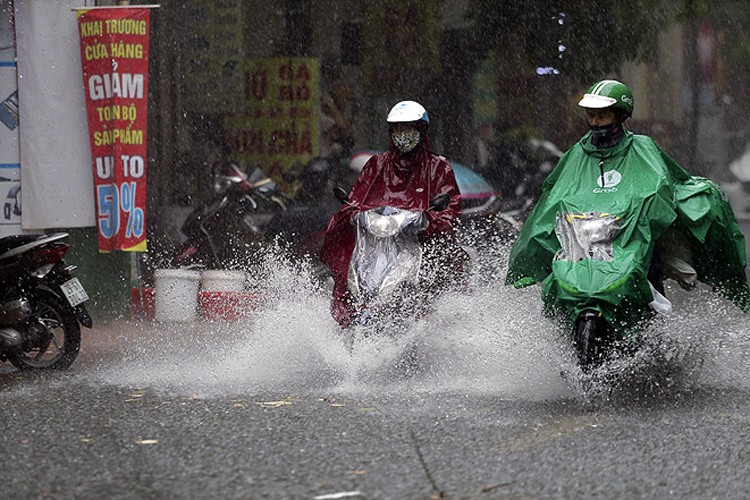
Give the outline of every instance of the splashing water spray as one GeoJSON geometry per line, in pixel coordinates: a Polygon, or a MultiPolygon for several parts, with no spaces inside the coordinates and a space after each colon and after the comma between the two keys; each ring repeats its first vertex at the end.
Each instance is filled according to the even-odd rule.
{"type": "Polygon", "coordinates": [[[254,274],[251,286],[264,297],[263,304],[245,321],[230,323],[206,322],[171,324],[128,323],[122,341],[130,344],[121,360],[102,362],[96,371],[80,375],[98,382],[206,397],[271,393],[366,395],[451,392],[516,400],[582,399],[632,397],[655,391],[675,392],[728,385],[747,387],[750,321],[738,310],[704,288],[688,293],[673,287],[667,291],[674,297],[675,312],[654,322],[644,332],[644,347],[632,357],[612,360],[588,377],[577,368],[572,346],[561,326],[541,315],[542,305],[537,286],[519,290],[503,285],[508,246],[499,243],[491,256],[483,256],[481,266],[473,266],[468,291],[446,293],[432,305],[432,313],[401,325],[399,334],[380,337],[362,337],[340,329],[329,313],[330,289],[314,281],[305,262],[291,262],[278,251],[269,251],[254,274]]]}

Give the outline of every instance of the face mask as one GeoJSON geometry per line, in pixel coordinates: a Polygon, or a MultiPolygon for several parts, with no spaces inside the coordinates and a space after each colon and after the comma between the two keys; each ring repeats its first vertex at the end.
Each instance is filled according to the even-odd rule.
{"type": "Polygon", "coordinates": [[[396,132],[391,133],[391,138],[397,150],[402,153],[409,153],[419,144],[420,138],[420,132],[415,129],[396,132]]]}
{"type": "Polygon", "coordinates": [[[611,124],[599,127],[595,127],[591,126],[590,129],[592,133],[592,142],[596,147],[601,148],[611,147],[618,143],[623,134],[623,130],[620,124],[615,122],[611,124]]]}

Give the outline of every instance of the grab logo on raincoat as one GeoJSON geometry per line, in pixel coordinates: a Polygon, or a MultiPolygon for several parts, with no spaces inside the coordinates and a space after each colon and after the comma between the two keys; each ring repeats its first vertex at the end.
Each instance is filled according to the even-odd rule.
{"type": "Polygon", "coordinates": [[[597,183],[599,187],[594,188],[593,193],[612,193],[617,191],[616,187],[622,180],[622,176],[619,171],[614,170],[610,170],[603,173],[603,175],[597,177],[597,183]]]}

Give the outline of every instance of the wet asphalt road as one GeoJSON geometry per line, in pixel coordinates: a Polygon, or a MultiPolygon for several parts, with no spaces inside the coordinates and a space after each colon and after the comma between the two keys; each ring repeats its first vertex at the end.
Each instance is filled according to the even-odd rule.
{"type": "MultiPolygon", "coordinates": [[[[209,355],[204,364],[189,356],[194,348],[218,350],[240,358],[231,329],[210,332],[200,325],[183,332],[180,341],[157,325],[119,322],[100,325],[85,334],[83,351],[70,372],[40,375],[15,373],[6,365],[0,375],[0,411],[5,428],[0,438],[3,461],[2,498],[376,498],[380,499],[481,498],[748,498],[750,487],[750,390],[732,383],[668,387],[622,388],[609,396],[586,401],[563,381],[539,389],[533,363],[510,375],[515,386],[528,384],[528,389],[490,391],[447,387],[399,377],[382,382],[343,383],[338,376],[296,367],[283,378],[250,385],[241,377],[226,377],[232,367],[218,367],[209,355]],[[187,339],[186,356],[177,355],[187,339]],[[178,359],[193,365],[184,369],[178,359]]],[[[301,359],[293,354],[278,355],[272,346],[284,341],[278,338],[264,346],[254,345],[278,370],[301,359]]]]}

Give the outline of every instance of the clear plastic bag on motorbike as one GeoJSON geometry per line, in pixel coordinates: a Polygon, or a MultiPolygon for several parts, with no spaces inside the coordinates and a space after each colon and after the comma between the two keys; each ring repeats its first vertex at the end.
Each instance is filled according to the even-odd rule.
{"type": "Polygon", "coordinates": [[[613,241],[621,230],[619,218],[612,214],[593,212],[584,213],[558,213],[555,231],[562,248],[556,257],[557,260],[577,261],[588,259],[604,261],[611,261],[613,257],[613,241]]]}
{"type": "Polygon", "coordinates": [[[348,289],[356,296],[367,299],[378,296],[385,296],[400,286],[418,284],[420,270],[422,263],[422,249],[418,239],[418,233],[426,228],[427,220],[423,213],[389,207],[382,207],[357,213],[352,220],[356,234],[355,245],[350,262],[348,289]]]}

